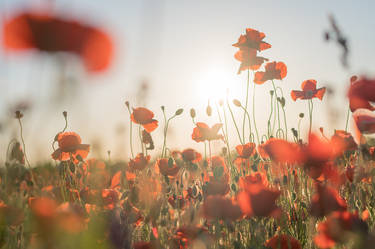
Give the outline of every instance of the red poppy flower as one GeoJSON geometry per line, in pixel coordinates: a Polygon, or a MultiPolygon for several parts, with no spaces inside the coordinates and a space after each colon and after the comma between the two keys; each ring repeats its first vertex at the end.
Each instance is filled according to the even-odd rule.
{"type": "Polygon", "coordinates": [[[294,90],[291,91],[291,96],[294,101],[295,101],[298,99],[306,99],[319,98],[321,101],[325,93],[326,89],[325,87],[317,89],[316,88],[316,84],[317,84],[316,80],[310,79],[312,80],[307,80],[303,81],[301,85],[302,91],[294,90]]]}
{"type": "Polygon", "coordinates": [[[347,209],[347,205],[345,200],[341,198],[337,190],[334,189],[330,187],[319,184],[316,185],[317,189],[317,193],[313,195],[312,199],[311,200],[311,214],[316,217],[321,217],[325,216],[334,211],[344,211],[347,209]]]}
{"type": "Polygon", "coordinates": [[[80,56],[88,71],[101,71],[107,68],[112,60],[113,52],[113,46],[111,38],[104,31],[73,20],[69,20],[65,19],[45,13],[33,13],[25,12],[6,20],[3,29],[3,41],[5,49],[10,50],[21,50],[36,49],[47,52],[67,52],[76,54],[80,56]]]}
{"type": "Polygon", "coordinates": [[[276,216],[280,214],[280,208],[276,206],[275,201],[279,197],[281,193],[279,190],[273,189],[267,187],[262,184],[252,184],[250,188],[248,188],[244,191],[239,192],[237,195],[237,200],[240,207],[242,211],[247,217],[258,216],[264,217],[271,216],[276,216]]]}
{"type": "Polygon", "coordinates": [[[133,112],[131,115],[131,119],[134,123],[142,125],[145,130],[150,133],[151,132],[155,130],[158,126],[158,121],[154,119],[153,120],[154,114],[154,113],[148,109],[147,108],[139,107],[137,108],[133,108],[133,112]]]}
{"type": "Polygon", "coordinates": [[[358,146],[354,140],[353,136],[350,133],[343,130],[335,130],[335,132],[333,136],[331,138],[331,142],[334,146],[334,148],[339,148],[343,150],[341,151],[352,151],[356,150],[358,146]]]}
{"type": "Polygon", "coordinates": [[[363,134],[370,134],[375,133],[375,114],[367,109],[357,109],[353,114],[354,126],[355,132],[355,136],[358,143],[362,143],[361,139],[363,134]]]}
{"type": "Polygon", "coordinates": [[[260,67],[264,62],[269,60],[266,58],[257,56],[257,51],[253,49],[245,48],[240,50],[235,54],[234,58],[241,62],[238,72],[239,75],[242,71],[249,69],[250,70],[256,70],[260,68],[260,67]]]}
{"type": "Polygon", "coordinates": [[[267,241],[264,245],[268,248],[275,249],[302,249],[300,242],[296,239],[288,235],[281,234],[283,235],[276,235],[268,240],[267,241]]]}
{"type": "Polygon", "coordinates": [[[318,234],[314,237],[314,241],[317,247],[324,249],[332,248],[338,243],[343,243],[349,240],[354,237],[349,236],[353,233],[366,234],[368,229],[367,224],[362,220],[358,216],[358,214],[353,214],[346,211],[342,212],[337,212],[332,213],[324,222],[319,223],[317,228],[318,234]]]}
{"type": "Polygon", "coordinates": [[[216,196],[208,196],[205,200],[203,204],[203,216],[207,219],[233,220],[235,220],[239,219],[242,215],[242,213],[240,207],[232,200],[228,198],[218,195],[216,196]]]}
{"type": "Polygon", "coordinates": [[[140,170],[140,171],[144,169],[148,164],[151,158],[151,156],[149,155],[145,157],[143,153],[139,153],[134,159],[130,159],[128,165],[131,171],[140,170]]]}
{"type": "Polygon", "coordinates": [[[375,102],[375,95],[373,94],[375,90],[375,79],[370,80],[370,79],[364,77],[359,80],[355,79],[351,80],[351,84],[348,92],[348,96],[350,104],[350,108],[352,112],[353,112],[358,109],[363,108],[373,111],[375,110],[374,106],[369,103],[371,102],[375,102]]]}
{"type": "Polygon", "coordinates": [[[180,169],[175,163],[172,163],[170,166],[169,160],[166,158],[161,158],[163,159],[158,159],[156,163],[156,171],[160,172],[162,175],[171,177],[175,177],[178,173],[180,169]]]}
{"type": "Polygon", "coordinates": [[[242,190],[251,191],[251,189],[254,184],[261,184],[265,186],[266,186],[269,184],[266,176],[264,173],[256,172],[251,174],[240,178],[239,181],[239,185],[242,190]]]}
{"type": "Polygon", "coordinates": [[[79,135],[77,133],[73,132],[62,132],[64,133],[59,133],[56,138],[58,142],[59,148],[52,153],[52,158],[55,160],[65,161],[70,159],[71,156],[75,162],[76,162],[80,161],[77,159],[85,159],[87,156],[89,152],[90,146],[86,144],[81,144],[81,139],[79,135]]]}
{"type": "Polygon", "coordinates": [[[194,140],[197,142],[211,141],[212,140],[222,139],[224,137],[221,135],[217,134],[223,125],[220,123],[218,123],[212,126],[211,128],[206,124],[202,122],[197,122],[196,125],[197,126],[193,129],[192,138],[194,140]]]}
{"type": "Polygon", "coordinates": [[[270,80],[275,80],[273,79],[281,80],[286,77],[287,73],[287,69],[286,65],[282,62],[278,62],[274,61],[274,62],[267,63],[265,66],[265,72],[256,72],[254,76],[254,82],[257,84],[262,84],[267,81],[270,80]]]}
{"type": "Polygon", "coordinates": [[[254,155],[256,151],[255,148],[256,147],[255,143],[249,143],[242,145],[238,145],[236,146],[236,150],[239,156],[240,157],[246,159],[254,155]]]}
{"type": "Polygon", "coordinates": [[[191,148],[187,149],[181,152],[183,160],[189,162],[193,163],[197,163],[197,162],[201,161],[202,157],[202,155],[193,149],[189,149],[191,148]]]}
{"type": "Polygon", "coordinates": [[[271,138],[264,143],[260,145],[259,146],[263,154],[267,154],[267,156],[271,158],[271,160],[275,161],[279,163],[292,163],[290,164],[301,162],[303,156],[299,147],[297,144],[289,142],[285,140],[276,138],[271,138]]]}
{"type": "Polygon", "coordinates": [[[256,30],[249,28],[246,29],[246,34],[240,36],[237,43],[236,43],[232,45],[241,49],[243,48],[247,48],[256,50],[260,51],[271,48],[271,45],[263,41],[264,37],[265,39],[265,34],[256,30]]]}

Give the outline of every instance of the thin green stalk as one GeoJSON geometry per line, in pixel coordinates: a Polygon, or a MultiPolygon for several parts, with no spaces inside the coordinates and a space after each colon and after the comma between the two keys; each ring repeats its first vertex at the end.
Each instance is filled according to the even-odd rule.
{"type": "Polygon", "coordinates": [[[142,154],[144,153],[144,146],[142,140],[141,125],[139,125],[138,128],[138,133],[140,141],[142,154]]]}
{"type": "Polygon", "coordinates": [[[246,95],[244,111],[243,120],[242,139],[245,143],[245,125],[246,113],[248,105],[248,95],[249,91],[250,77],[250,71],[248,68],[247,73],[247,80],[246,95]]]}
{"type": "Polygon", "coordinates": [[[271,120],[273,112],[273,94],[270,93],[271,99],[271,109],[269,117],[267,123],[267,127],[268,139],[271,135],[271,120]]]}
{"type": "Polygon", "coordinates": [[[241,144],[244,144],[241,138],[241,136],[236,122],[234,116],[232,109],[231,109],[227,98],[227,105],[229,110],[234,124],[239,138],[241,144]]]}
{"type": "MultiPolygon", "coordinates": [[[[133,123],[131,119],[131,113],[129,105],[128,104],[126,105],[129,113],[129,121],[130,125],[129,134],[130,132],[129,137],[130,147],[132,158],[134,158],[133,145],[132,138],[133,134],[132,129],[133,124],[131,123],[133,123]]],[[[128,103],[127,101],[126,103],[128,103]]]]}
{"type": "Polygon", "coordinates": [[[308,100],[309,114],[309,120],[310,118],[309,127],[309,134],[311,134],[312,124],[312,120],[313,104],[312,99],[310,99],[308,100]]]}
{"type": "MultiPolygon", "coordinates": [[[[221,127],[224,137],[228,152],[228,156],[230,164],[232,164],[230,149],[228,138],[228,134],[225,131],[223,126],[222,129],[221,127]]],[[[218,116],[220,123],[223,123],[222,120],[219,110],[219,108],[216,103],[216,107],[218,116]]],[[[226,120],[225,121],[226,123],[226,120]]],[[[225,125],[226,127],[226,124],[225,125]]]]}
{"type": "Polygon", "coordinates": [[[280,119],[279,106],[280,104],[278,100],[277,92],[273,79],[272,81],[272,85],[275,93],[276,103],[277,110],[278,124],[278,129],[280,129],[280,119]]]}
{"type": "MultiPolygon", "coordinates": [[[[288,132],[287,122],[285,108],[285,103],[283,107],[282,105],[282,109],[284,118],[285,134],[285,139],[286,139],[289,137],[287,136],[288,132]]],[[[281,93],[281,97],[285,99],[284,96],[282,89],[279,87],[276,88],[279,89],[281,93]]]]}
{"type": "Polygon", "coordinates": [[[255,85],[254,83],[253,92],[253,119],[255,131],[256,131],[257,139],[258,144],[260,144],[258,129],[257,130],[255,115],[255,85]]]}
{"type": "MultiPolygon", "coordinates": [[[[249,126],[250,133],[249,138],[250,142],[252,142],[252,139],[251,139],[253,135],[251,126],[251,122],[250,115],[246,109],[241,105],[241,107],[244,111],[247,117],[249,126]]],[[[245,139],[243,139],[243,142],[246,143],[245,139]]]]}

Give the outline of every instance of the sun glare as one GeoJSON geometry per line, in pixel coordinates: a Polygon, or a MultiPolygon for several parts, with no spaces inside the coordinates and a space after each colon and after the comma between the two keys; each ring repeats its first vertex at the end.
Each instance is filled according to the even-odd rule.
{"type": "Polygon", "coordinates": [[[235,82],[235,77],[233,76],[233,72],[228,72],[219,68],[211,68],[206,70],[197,76],[195,82],[195,87],[199,93],[199,98],[201,103],[206,105],[208,100],[210,103],[214,103],[220,100],[224,100],[228,96],[235,95],[235,92],[237,89],[235,82]]]}

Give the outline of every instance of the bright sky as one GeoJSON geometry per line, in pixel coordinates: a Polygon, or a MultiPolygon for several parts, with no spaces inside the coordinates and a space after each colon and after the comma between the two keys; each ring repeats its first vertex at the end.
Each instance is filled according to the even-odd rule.
{"type": "MultiPolygon", "coordinates": [[[[92,24],[104,25],[115,39],[116,56],[110,71],[99,75],[88,75],[81,69],[71,69],[70,73],[77,79],[76,86],[69,94],[69,98],[55,104],[56,68],[47,56],[6,56],[0,52],[0,121],[7,122],[8,108],[20,101],[32,102],[33,112],[26,113],[24,121],[26,143],[31,154],[31,160],[39,160],[48,157],[51,152],[50,144],[54,136],[65,125],[61,113],[65,109],[69,114],[69,129],[78,132],[86,143],[102,142],[102,157],[107,150],[111,150],[114,157],[128,158],[130,152],[122,147],[128,144],[128,116],[123,101],[128,100],[135,105],[138,88],[143,80],[148,80],[150,87],[146,106],[154,112],[161,125],[155,132],[156,147],[161,146],[162,121],[161,104],[166,107],[168,115],[172,115],[178,108],[185,108],[185,114],[172,122],[169,147],[180,149],[192,147],[202,150],[204,146],[191,140],[193,125],[188,114],[191,107],[196,108],[198,115],[197,120],[206,122],[211,125],[219,121],[216,116],[206,117],[205,108],[209,98],[212,105],[229,90],[230,97],[234,97],[244,102],[246,85],[246,73],[237,74],[240,63],[233,58],[237,49],[231,46],[247,28],[254,28],[267,34],[265,40],[273,47],[260,55],[272,60],[282,61],[288,66],[288,75],[283,81],[275,83],[282,87],[287,100],[287,111],[289,127],[297,127],[298,113],[307,111],[307,103],[302,101],[293,102],[289,97],[292,89],[299,90],[302,80],[317,79],[318,87],[331,86],[335,91],[335,95],[321,102],[315,99],[314,126],[344,128],[347,105],[345,94],[349,77],[353,74],[374,76],[373,59],[375,55],[375,43],[373,11],[375,7],[375,1],[299,1],[231,1],[119,0],[106,1],[98,0],[56,0],[56,10],[92,24]],[[333,43],[326,43],[323,38],[323,32],[330,27],[328,17],[331,12],[349,41],[350,53],[349,57],[350,69],[344,71],[339,60],[341,50],[333,43]],[[337,124],[328,124],[332,113],[338,115],[337,124]],[[119,137],[118,128],[125,125],[126,133],[119,137]]],[[[269,91],[272,85],[268,82],[256,88],[256,115],[261,131],[265,132],[266,117],[269,113],[269,91]]],[[[0,11],[5,16],[11,11],[18,11],[28,0],[0,0],[0,11]]],[[[0,132],[0,145],[4,149],[14,128],[9,128],[0,132]]],[[[235,145],[240,142],[233,136],[230,144],[235,145]]],[[[309,125],[306,118],[303,125],[309,125]]],[[[239,119],[242,114],[235,112],[239,119]]],[[[5,160],[2,153],[0,160],[5,160]]]]}

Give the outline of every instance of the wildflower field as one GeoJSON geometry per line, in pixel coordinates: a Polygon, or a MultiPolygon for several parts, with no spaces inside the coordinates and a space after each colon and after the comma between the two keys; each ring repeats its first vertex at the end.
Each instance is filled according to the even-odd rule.
{"type": "MultiPolygon", "coordinates": [[[[61,249],[76,248],[99,249],[218,249],[235,248],[309,249],[316,248],[375,249],[375,190],[374,179],[375,143],[371,136],[375,131],[375,79],[369,76],[353,75],[346,82],[346,104],[339,109],[346,117],[345,122],[331,132],[327,132],[324,127],[314,127],[314,122],[320,114],[313,108],[322,104],[322,100],[330,97],[330,89],[316,79],[308,78],[300,82],[300,88],[286,92],[282,81],[288,76],[288,65],[279,57],[276,62],[272,57],[272,45],[267,40],[273,34],[263,32],[256,27],[245,27],[243,33],[233,38],[234,59],[238,64],[238,73],[246,78],[241,87],[244,96],[228,97],[209,102],[204,108],[175,108],[172,112],[164,106],[157,109],[122,99],[123,116],[129,129],[125,141],[127,149],[126,160],[113,160],[110,151],[102,158],[92,156],[92,147],[74,126],[69,111],[55,111],[61,120],[54,137],[50,137],[50,147],[44,149],[49,159],[36,163],[27,158],[34,142],[26,139],[27,113],[20,108],[12,111],[12,118],[16,125],[16,132],[0,152],[6,157],[0,168],[0,248],[61,249]],[[186,129],[178,137],[196,144],[198,149],[180,147],[169,138],[169,132],[175,121],[184,116],[187,118],[186,129]],[[295,114],[298,122],[288,120],[286,104],[304,106],[305,112],[295,114]],[[261,91],[266,92],[269,105],[259,107],[255,97],[261,91]],[[257,116],[262,111],[267,119],[265,127],[257,116]],[[210,122],[200,120],[198,112],[209,118],[210,122]],[[213,142],[221,148],[213,149],[213,142]]],[[[100,27],[73,19],[40,11],[24,10],[16,14],[7,16],[2,23],[2,48],[10,56],[20,56],[23,52],[34,51],[36,56],[49,56],[58,62],[69,64],[72,55],[88,74],[102,72],[110,68],[116,53],[110,33],[100,27]]],[[[348,68],[348,42],[332,15],[328,21],[330,26],[323,39],[338,46],[342,54],[340,66],[348,68]]]]}

